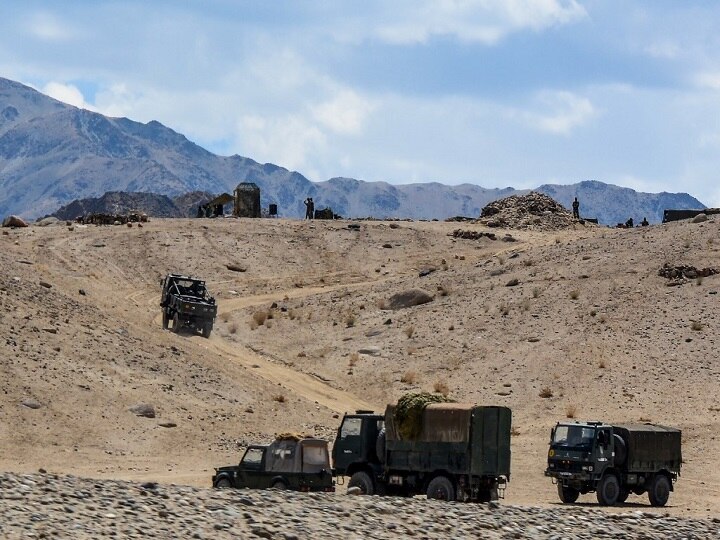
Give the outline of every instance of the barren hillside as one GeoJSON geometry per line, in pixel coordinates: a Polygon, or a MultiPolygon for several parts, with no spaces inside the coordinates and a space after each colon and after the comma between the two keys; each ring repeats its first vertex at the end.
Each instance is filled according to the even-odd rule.
{"type": "MultiPolygon", "coordinates": [[[[719,276],[685,280],[673,286],[657,273],[664,263],[720,268],[720,221],[715,217],[704,223],[681,222],[628,230],[576,226],[559,232],[503,231],[465,224],[433,222],[307,222],[280,220],[156,220],[139,227],[54,226],[7,230],[0,237],[0,371],[0,417],[1,469],[22,472],[45,470],[89,476],[208,485],[212,467],[237,461],[240,446],[286,430],[305,431],[331,440],[341,412],[369,405],[377,410],[410,389],[443,390],[456,400],[512,406],[517,433],[513,438],[513,474],[507,493],[508,502],[545,505],[557,503],[554,487],[543,475],[549,427],[567,416],[614,421],[649,421],[681,427],[685,465],[667,513],[706,515],[720,512],[720,473],[713,460],[720,452],[720,361],[717,354],[719,276]],[[204,277],[218,299],[220,313],[211,339],[174,334],[160,329],[159,279],[170,270],[204,277]],[[431,303],[395,311],[386,309],[390,295],[417,287],[435,295],[431,303]],[[457,228],[497,234],[472,240],[452,237],[457,228]],[[142,403],[154,406],[156,418],[139,417],[128,409],[142,403]],[[228,263],[242,264],[245,272],[228,271],[228,263]]],[[[629,498],[648,509],[646,498],[629,498]]],[[[589,494],[579,501],[595,503],[589,494]]]]}

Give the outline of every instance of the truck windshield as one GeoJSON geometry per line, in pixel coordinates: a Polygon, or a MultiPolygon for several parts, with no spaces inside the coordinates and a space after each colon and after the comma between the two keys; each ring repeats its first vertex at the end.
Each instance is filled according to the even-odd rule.
{"type": "Polygon", "coordinates": [[[589,427],[560,425],[555,428],[555,435],[553,440],[553,444],[562,446],[575,447],[591,447],[594,439],[595,429],[589,427]]]}

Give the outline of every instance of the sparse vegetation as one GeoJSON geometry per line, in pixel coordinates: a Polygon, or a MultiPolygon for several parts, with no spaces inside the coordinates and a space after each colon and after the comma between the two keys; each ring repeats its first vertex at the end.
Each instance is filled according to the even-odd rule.
{"type": "Polygon", "coordinates": [[[544,398],[550,398],[554,395],[552,390],[548,387],[543,387],[545,388],[542,388],[539,394],[539,397],[544,398]]]}
{"type": "Polygon", "coordinates": [[[387,303],[385,299],[381,299],[377,301],[377,306],[380,310],[384,310],[387,309],[387,303]]]}
{"type": "Polygon", "coordinates": [[[265,322],[266,321],[268,316],[268,312],[265,310],[261,310],[255,312],[252,317],[253,322],[258,326],[262,326],[265,322]]]}
{"type": "Polygon", "coordinates": [[[358,352],[354,352],[352,353],[351,353],[349,358],[348,365],[351,367],[355,366],[360,359],[360,356],[358,352]]]}
{"type": "Polygon", "coordinates": [[[510,435],[513,437],[521,435],[519,430],[516,426],[512,426],[510,431],[510,435]]]}
{"type": "Polygon", "coordinates": [[[272,396],[273,401],[280,403],[284,403],[286,402],[286,398],[284,394],[277,394],[272,396]]]}
{"type": "Polygon", "coordinates": [[[541,291],[540,290],[538,287],[534,287],[532,291],[532,294],[533,298],[538,298],[540,294],[541,291]]]}
{"type": "Polygon", "coordinates": [[[413,335],[415,330],[413,325],[407,326],[404,330],[405,333],[408,338],[412,338],[413,335]]]}
{"type": "Polygon", "coordinates": [[[573,404],[568,404],[565,410],[566,417],[571,419],[576,417],[577,411],[577,406],[573,404]]]}
{"type": "Polygon", "coordinates": [[[528,311],[530,308],[530,300],[527,298],[526,298],[522,301],[521,306],[522,310],[524,311],[528,311]]]}
{"type": "Polygon", "coordinates": [[[696,285],[698,286],[702,285],[703,281],[703,278],[704,277],[700,276],[696,278],[696,285]]]}
{"type": "Polygon", "coordinates": [[[449,387],[447,383],[447,382],[440,380],[441,381],[436,381],[433,386],[433,389],[435,393],[437,393],[441,394],[446,397],[449,393],[449,387]]]}
{"type": "Polygon", "coordinates": [[[698,321],[692,321],[691,324],[691,329],[695,331],[700,331],[704,329],[704,324],[698,321]]]}
{"type": "Polygon", "coordinates": [[[534,265],[534,261],[531,259],[527,259],[523,260],[523,265],[527,267],[533,266],[534,265]]]}
{"type": "Polygon", "coordinates": [[[449,293],[449,291],[446,287],[442,285],[438,285],[437,288],[438,295],[442,297],[447,296],[449,293]]]}
{"type": "Polygon", "coordinates": [[[502,316],[506,316],[509,314],[510,310],[510,306],[506,304],[501,304],[501,305],[499,308],[500,313],[502,316]]]}
{"type": "Polygon", "coordinates": [[[345,319],[345,324],[347,328],[349,328],[354,327],[356,320],[356,318],[354,314],[348,314],[345,319]]]}
{"type": "Polygon", "coordinates": [[[607,365],[605,359],[601,359],[598,365],[599,368],[602,369],[606,369],[607,365]]]}
{"type": "Polygon", "coordinates": [[[580,294],[578,290],[571,290],[569,294],[570,298],[574,300],[578,299],[580,294]]]}
{"type": "Polygon", "coordinates": [[[401,382],[407,384],[415,384],[419,381],[419,377],[417,373],[411,370],[406,372],[401,376],[400,381],[401,382]]]}
{"type": "Polygon", "coordinates": [[[236,334],[238,327],[237,323],[233,323],[229,326],[228,330],[230,334],[236,334]]]}

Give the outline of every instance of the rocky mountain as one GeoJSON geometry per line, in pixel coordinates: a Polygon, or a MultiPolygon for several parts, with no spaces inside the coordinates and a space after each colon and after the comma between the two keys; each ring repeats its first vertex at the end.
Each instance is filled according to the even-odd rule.
{"type": "MultiPolygon", "coordinates": [[[[111,118],[59,102],[17,82],[0,78],[0,216],[14,213],[29,219],[54,212],[60,207],[76,199],[101,196],[107,192],[152,192],[174,197],[193,191],[231,192],[239,182],[254,182],[261,188],[261,205],[277,204],[282,217],[299,217],[304,215],[303,199],[312,195],[318,209],[329,206],[338,214],[348,217],[406,217],[420,219],[441,219],[458,215],[477,217],[484,206],[495,199],[528,192],[511,188],[487,189],[474,184],[448,185],[430,183],[397,185],[384,182],[366,182],[349,178],[336,178],[314,184],[301,174],[269,163],[263,164],[242,156],[218,156],[189,141],[186,137],[155,121],[144,124],[124,118],[111,118]]],[[[687,194],[647,194],[598,182],[582,182],[567,186],[547,185],[537,188],[568,207],[574,196],[580,197],[582,215],[598,218],[601,223],[613,224],[632,216],[638,220],[645,216],[652,222],[661,221],[663,208],[696,208],[705,206],[687,194]]]]}
{"type": "Polygon", "coordinates": [[[71,220],[77,217],[92,213],[115,214],[126,214],[132,211],[140,211],[154,217],[186,217],[187,213],[180,209],[173,200],[166,196],[153,193],[125,192],[107,192],[102,197],[79,199],[63,206],[52,215],[63,220],[71,220]]]}

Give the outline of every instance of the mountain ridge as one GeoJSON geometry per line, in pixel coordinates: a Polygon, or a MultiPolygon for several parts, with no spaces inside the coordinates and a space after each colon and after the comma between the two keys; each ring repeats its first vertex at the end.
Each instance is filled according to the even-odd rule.
{"type": "MultiPolygon", "coordinates": [[[[313,183],[300,173],[271,163],[262,164],[248,157],[215,155],[172,129],[154,120],[144,124],[125,118],[114,118],[62,103],[20,83],[0,78],[0,215],[16,214],[29,218],[50,214],[74,200],[101,196],[108,192],[148,192],[174,197],[192,191],[231,192],[239,182],[254,182],[260,187],[262,207],[277,203],[281,217],[301,217],[304,213],[303,199],[313,196],[317,208],[331,207],[335,213],[348,217],[440,219],[458,215],[479,216],[481,208],[493,200],[511,195],[528,193],[529,189],[489,188],[469,183],[450,185],[438,183],[395,184],[338,177],[313,183]]],[[[569,185],[546,184],[534,189],[554,198],[567,207],[576,195],[581,201],[581,215],[598,218],[601,223],[612,224],[631,218],[660,222],[664,208],[704,208],[703,203],[686,193],[644,193],[596,181],[584,181],[569,185]]]]}

